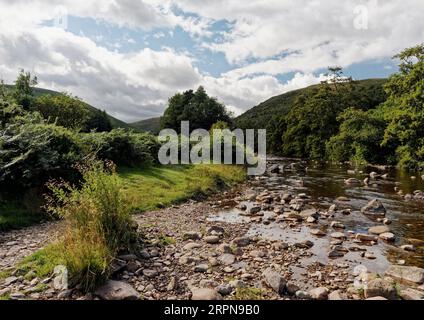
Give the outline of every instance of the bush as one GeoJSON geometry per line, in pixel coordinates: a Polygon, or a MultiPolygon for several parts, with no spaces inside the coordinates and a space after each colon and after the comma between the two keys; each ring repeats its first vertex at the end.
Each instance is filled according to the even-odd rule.
{"type": "Polygon", "coordinates": [[[0,183],[7,186],[8,190],[12,185],[21,188],[40,187],[51,178],[62,177],[69,179],[75,179],[77,173],[72,166],[83,158],[83,154],[76,135],[67,129],[50,124],[45,124],[38,113],[29,113],[22,116],[15,117],[13,121],[6,124],[4,128],[0,130],[0,183]]]}
{"type": "Polygon", "coordinates": [[[78,188],[67,183],[50,183],[49,188],[53,193],[48,199],[47,211],[66,220],[66,229],[63,241],[63,258],[70,274],[71,285],[81,284],[84,291],[92,290],[106,280],[110,274],[110,264],[120,250],[128,250],[135,241],[135,231],[128,207],[125,202],[119,181],[111,163],[104,164],[93,160],[90,166],[80,168],[84,183],[82,187],[78,188]]]}
{"type": "Polygon", "coordinates": [[[66,94],[62,94],[60,95],[43,95],[37,98],[35,104],[35,108],[49,123],[53,123],[70,129],[77,130],[85,129],[87,121],[91,115],[85,103],[79,99],[66,94]]]}
{"type": "Polygon", "coordinates": [[[119,166],[135,166],[152,164],[156,162],[159,148],[159,144],[156,137],[148,133],[137,133],[123,129],[115,129],[110,132],[83,134],[82,138],[84,145],[88,148],[87,152],[93,152],[100,160],[110,160],[119,166]]]}

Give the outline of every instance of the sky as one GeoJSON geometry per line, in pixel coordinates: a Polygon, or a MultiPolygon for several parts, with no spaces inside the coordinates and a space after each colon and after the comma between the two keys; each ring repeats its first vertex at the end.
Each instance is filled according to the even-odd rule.
{"type": "Polygon", "coordinates": [[[132,122],[162,115],[168,100],[173,94],[203,85],[209,94],[215,97],[238,115],[270,97],[322,81],[329,66],[342,66],[346,74],[356,79],[387,77],[397,71],[397,62],[391,58],[403,49],[424,42],[424,0],[249,0],[47,0],[0,0],[0,79],[12,84],[21,68],[36,74],[39,80],[39,87],[70,93],[126,122],[132,122]]]}

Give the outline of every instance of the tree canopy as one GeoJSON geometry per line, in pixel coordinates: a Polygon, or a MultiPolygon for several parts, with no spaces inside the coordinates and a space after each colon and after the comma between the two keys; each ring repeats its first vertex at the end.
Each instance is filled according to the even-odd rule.
{"type": "Polygon", "coordinates": [[[191,90],[182,93],[178,93],[169,99],[168,106],[161,120],[161,129],[173,129],[180,133],[182,121],[190,121],[190,130],[201,129],[209,130],[213,125],[219,121],[223,121],[229,123],[231,122],[231,114],[227,111],[225,106],[217,101],[215,98],[209,97],[204,88],[200,86],[195,93],[191,90]]]}

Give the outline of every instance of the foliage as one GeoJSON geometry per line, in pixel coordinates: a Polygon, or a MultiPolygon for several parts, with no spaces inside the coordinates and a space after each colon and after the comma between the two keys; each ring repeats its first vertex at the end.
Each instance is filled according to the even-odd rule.
{"type": "Polygon", "coordinates": [[[352,161],[358,164],[371,163],[384,163],[392,158],[388,149],[381,146],[382,141],[386,124],[380,113],[375,110],[366,111],[349,108],[338,117],[338,121],[341,123],[339,133],[331,138],[327,145],[327,155],[330,160],[339,162],[352,161]]]}
{"type": "Polygon", "coordinates": [[[34,87],[38,84],[38,80],[36,76],[32,76],[30,72],[26,72],[22,69],[19,74],[17,79],[15,82],[15,89],[12,94],[13,98],[14,98],[16,103],[21,106],[26,110],[30,110],[33,106],[34,100],[34,87]]]}
{"type": "Polygon", "coordinates": [[[110,132],[83,134],[81,135],[82,143],[89,149],[87,153],[95,153],[99,159],[112,161],[119,166],[136,166],[152,164],[156,162],[159,146],[157,139],[152,135],[148,133],[136,133],[132,131],[123,129],[115,129],[110,132]]]}
{"type": "MultiPolygon", "coordinates": [[[[350,107],[354,107],[365,110],[374,108],[385,101],[385,93],[383,89],[384,79],[371,79],[351,82],[349,78],[343,77],[339,68],[336,68],[329,74],[330,82],[293,91],[277,96],[271,98],[248,111],[235,119],[235,125],[240,128],[245,129],[267,129],[267,149],[269,153],[288,156],[291,154],[284,154],[282,137],[287,130],[287,124],[296,120],[290,120],[290,117],[299,118],[304,122],[304,126],[300,125],[297,129],[295,123],[290,128],[295,130],[291,134],[298,133],[303,134],[301,128],[308,130],[313,129],[318,124],[308,126],[309,108],[311,108],[314,114],[320,116],[319,112],[313,111],[313,103],[306,100],[312,99],[321,104],[321,108],[325,110],[324,116],[335,122],[329,126],[337,127],[337,115],[332,116],[328,114],[325,106],[334,106],[335,102],[338,104],[337,108],[341,112],[350,107]],[[348,94],[347,103],[343,107],[343,102],[333,101],[339,96],[343,96],[348,94]],[[321,97],[317,96],[321,89],[326,90],[325,87],[332,90],[326,94],[320,93],[321,97]],[[310,106],[301,106],[301,101],[310,106]],[[296,105],[298,109],[297,111],[292,111],[296,105]],[[334,84],[334,79],[338,79],[338,83],[334,84]],[[335,85],[338,89],[336,92],[335,85]]],[[[311,138],[309,144],[312,149],[318,149],[321,154],[325,151],[325,142],[321,141],[322,137],[315,141],[311,138]]],[[[300,153],[304,155],[308,152],[301,150],[306,148],[306,143],[301,143],[300,138],[296,141],[297,147],[291,145],[290,152],[294,149],[300,149],[300,153]]],[[[322,135],[322,131],[317,133],[322,135]]],[[[337,129],[333,133],[337,133],[337,129]]]]}
{"type": "Polygon", "coordinates": [[[66,183],[50,183],[49,185],[52,195],[48,200],[47,208],[49,212],[66,220],[66,228],[63,241],[63,258],[69,270],[71,277],[71,283],[82,285],[83,290],[88,291],[93,289],[107,279],[110,274],[110,263],[120,250],[128,250],[136,239],[134,225],[131,219],[129,209],[124,200],[124,196],[120,182],[114,171],[114,166],[110,163],[104,163],[96,161],[90,161],[90,165],[80,168],[84,183],[81,189],[66,183]]]}
{"type": "Polygon", "coordinates": [[[84,132],[88,132],[92,130],[94,130],[97,132],[110,132],[113,128],[110,120],[106,112],[100,110],[96,110],[91,112],[91,114],[87,120],[85,121],[84,132]]]}
{"type": "Polygon", "coordinates": [[[80,130],[85,128],[86,124],[90,117],[90,113],[84,102],[77,98],[67,94],[63,94],[59,95],[43,95],[37,98],[35,102],[35,108],[43,117],[49,123],[54,123],[60,126],[74,130],[80,130]]]}
{"type": "Polygon", "coordinates": [[[400,72],[392,76],[385,87],[388,97],[387,101],[381,106],[384,113],[384,117],[388,124],[384,134],[384,138],[383,145],[390,148],[396,148],[397,157],[400,165],[412,168],[420,165],[424,165],[424,44],[405,50],[395,57],[401,60],[399,66],[400,72]]]}
{"type": "Polygon", "coordinates": [[[182,93],[178,93],[169,99],[169,105],[164,114],[161,120],[161,129],[173,129],[180,133],[182,121],[190,121],[190,130],[201,129],[209,130],[213,124],[219,121],[223,121],[229,123],[231,122],[231,115],[226,109],[224,105],[220,103],[214,98],[209,97],[203,87],[199,87],[195,93],[191,90],[182,93]]]}
{"type": "Polygon", "coordinates": [[[11,122],[7,123],[4,128],[0,130],[0,183],[10,188],[14,186],[21,188],[26,188],[43,185],[48,179],[56,177],[72,178],[76,174],[72,165],[81,160],[83,154],[75,134],[64,128],[56,126],[52,124],[46,124],[39,114],[35,113],[29,113],[14,118],[11,122]]]}

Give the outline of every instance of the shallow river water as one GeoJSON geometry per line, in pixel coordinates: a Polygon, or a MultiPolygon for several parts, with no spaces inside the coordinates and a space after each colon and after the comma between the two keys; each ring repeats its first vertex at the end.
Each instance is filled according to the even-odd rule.
{"type": "MultiPolygon", "coordinates": [[[[385,271],[390,264],[403,264],[424,267],[424,250],[419,240],[424,241],[424,200],[406,200],[395,191],[395,187],[399,188],[404,194],[413,193],[417,190],[424,190],[424,182],[421,178],[422,173],[414,173],[391,169],[383,170],[376,168],[366,167],[357,169],[355,174],[347,170],[356,170],[346,165],[334,165],[310,163],[301,163],[308,170],[284,171],[283,173],[269,174],[251,180],[251,188],[259,192],[264,190],[282,192],[289,192],[295,195],[303,193],[310,197],[310,202],[315,208],[325,211],[334,203],[351,209],[352,213],[346,216],[339,214],[333,219],[343,223],[346,227],[344,232],[367,233],[368,228],[381,224],[360,213],[361,208],[374,199],[379,199],[384,205],[387,211],[386,218],[392,221],[389,227],[396,236],[396,242],[390,243],[379,241],[377,245],[366,246],[367,251],[374,255],[375,259],[366,259],[361,256],[361,252],[349,252],[342,258],[336,259],[336,263],[346,263],[351,266],[358,265],[365,265],[369,270],[381,273],[385,271]],[[381,174],[388,173],[390,178],[373,180],[368,185],[347,185],[344,179],[357,178],[362,182],[372,171],[381,174]],[[416,251],[408,252],[401,250],[400,245],[415,243],[416,251]],[[347,197],[349,202],[339,202],[335,200],[340,197],[347,197]],[[410,179],[413,175],[417,179],[410,179]]],[[[328,235],[332,232],[327,221],[319,224],[319,228],[327,232],[327,236],[318,238],[310,234],[311,226],[303,224],[296,228],[291,228],[275,222],[266,225],[262,223],[250,223],[247,235],[256,236],[270,240],[280,240],[292,243],[308,240],[313,241],[314,245],[311,249],[313,256],[304,258],[302,265],[307,265],[312,262],[335,263],[328,256],[332,240],[328,235]]],[[[231,223],[249,223],[250,218],[242,215],[242,211],[233,207],[227,208],[210,217],[210,220],[231,223]]],[[[287,167],[294,160],[282,159],[269,159],[270,165],[277,164],[287,167]]],[[[264,220],[274,212],[265,212],[264,220]]],[[[248,208],[255,203],[245,202],[248,208]]]]}

